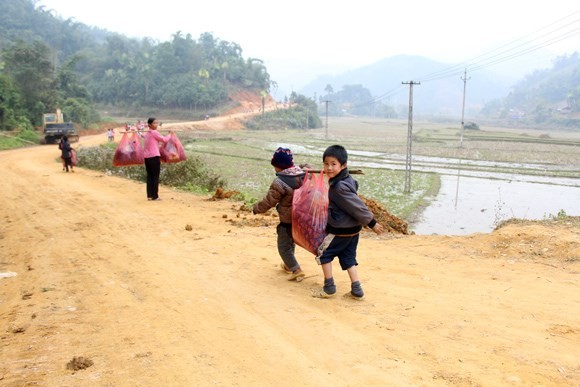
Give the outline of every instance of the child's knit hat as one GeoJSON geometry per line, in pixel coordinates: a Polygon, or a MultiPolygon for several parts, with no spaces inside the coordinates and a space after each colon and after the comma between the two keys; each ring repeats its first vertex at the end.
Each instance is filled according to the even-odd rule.
{"type": "Polygon", "coordinates": [[[293,159],[293,155],[291,149],[279,147],[276,150],[273,155],[271,162],[272,165],[283,170],[294,166],[293,159]]]}

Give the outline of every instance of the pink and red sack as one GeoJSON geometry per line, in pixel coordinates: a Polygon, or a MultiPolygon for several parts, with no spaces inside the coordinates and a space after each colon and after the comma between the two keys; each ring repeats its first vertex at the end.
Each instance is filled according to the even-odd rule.
{"type": "Polygon", "coordinates": [[[313,254],[317,256],[317,250],[325,237],[325,232],[328,216],[328,187],[322,171],[319,175],[308,173],[301,188],[294,190],[292,210],[292,233],[294,242],[313,254]]]}
{"type": "Polygon", "coordinates": [[[171,133],[170,138],[168,142],[163,144],[160,149],[160,159],[162,163],[177,163],[186,160],[186,156],[185,151],[180,141],[175,133],[171,133]]]}
{"type": "Polygon", "coordinates": [[[129,133],[124,133],[117,147],[113,160],[113,166],[123,166],[144,165],[144,152],[140,137],[138,136],[137,132],[134,132],[129,135],[129,133]]]}

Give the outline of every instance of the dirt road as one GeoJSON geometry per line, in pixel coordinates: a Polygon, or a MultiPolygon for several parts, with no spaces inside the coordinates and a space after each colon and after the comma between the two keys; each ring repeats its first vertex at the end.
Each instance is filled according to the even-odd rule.
{"type": "MultiPolygon", "coordinates": [[[[144,185],[79,168],[75,174],[61,172],[56,145],[1,152],[2,180],[0,239],[0,385],[7,386],[199,386],[387,385],[400,386],[474,386],[523,385],[527,386],[580,385],[580,230],[575,226],[510,225],[493,233],[461,237],[415,236],[391,239],[364,235],[359,246],[359,272],[368,298],[360,303],[339,296],[328,300],[312,299],[310,290],[322,285],[322,276],[311,255],[299,248],[298,256],[308,276],[302,283],[287,281],[278,266],[274,227],[233,226],[239,204],[161,188],[162,202],[147,202],[144,185]]],[[[335,263],[335,276],[340,294],[349,291],[348,277],[335,263]]],[[[105,135],[80,138],[83,147],[105,140],[105,135]]]]}

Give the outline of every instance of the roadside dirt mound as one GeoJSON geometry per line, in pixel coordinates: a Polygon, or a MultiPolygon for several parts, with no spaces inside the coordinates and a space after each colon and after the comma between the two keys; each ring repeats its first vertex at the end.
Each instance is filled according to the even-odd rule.
{"type": "Polygon", "coordinates": [[[520,220],[512,219],[501,224],[493,233],[494,238],[492,244],[493,250],[496,257],[508,256],[514,259],[531,260],[558,267],[564,264],[571,264],[580,260],[580,217],[580,216],[538,221],[520,220]]]}
{"type": "MultiPolygon", "coordinates": [[[[230,93],[229,98],[238,106],[236,106],[225,113],[226,115],[240,113],[253,113],[260,112],[262,107],[262,96],[258,93],[245,90],[240,90],[230,93]]],[[[268,94],[265,99],[265,111],[270,110],[276,107],[276,101],[268,94]]]]}
{"type": "Polygon", "coordinates": [[[240,193],[239,191],[234,191],[230,190],[226,191],[221,187],[217,187],[216,191],[212,197],[209,199],[214,201],[216,200],[220,200],[227,199],[231,198],[240,193]]]}
{"type": "Polygon", "coordinates": [[[362,195],[359,195],[363,201],[371,211],[374,215],[376,220],[383,226],[385,233],[394,233],[406,235],[409,235],[408,223],[394,215],[390,214],[386,208],[378,202],[372,199],[367,198],[362,195]]]}

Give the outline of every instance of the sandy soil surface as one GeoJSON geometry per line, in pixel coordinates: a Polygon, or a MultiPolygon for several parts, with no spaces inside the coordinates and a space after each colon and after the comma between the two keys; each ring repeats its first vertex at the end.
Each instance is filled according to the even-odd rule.
{"type": "MultiPolygon", "coordinates": [[[[146,201],[145,185],[80,168],[74,174],[61,172],[56,145],[0,152],[0,162],[3,166],[0,233],[0,385],[7,386],[204,386],[383,385],[404,386],[519,386],[580,386],[580,231],[576,225],[512,224],[490,234],[476,234],[462,237],[434,236],[378,237],[365,232],[359,246],[359,272],[368,298],[359,302],[340,296],[349,290],[348,276],[334,264],[339,296],[326,300],[311,298],[310,291],[322,285],[322,275],[311,254],[298,247],[298,257],[308,275],[303,282],[289,282],[280,270],[273,226],[257,226],[265,218],[237,211],[241,204],[160,188],[161,202],[146,201]]],[[[105,140],[104,134],[84,137],[75,146],[88,146],[105,140]]]]}

